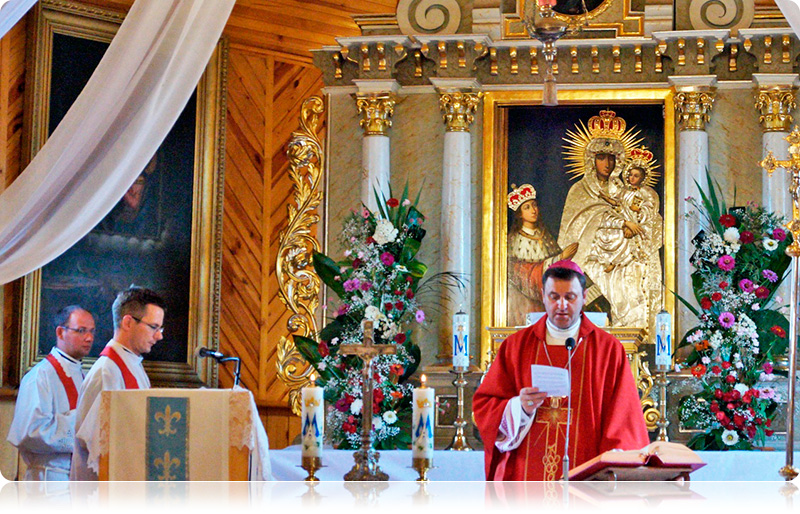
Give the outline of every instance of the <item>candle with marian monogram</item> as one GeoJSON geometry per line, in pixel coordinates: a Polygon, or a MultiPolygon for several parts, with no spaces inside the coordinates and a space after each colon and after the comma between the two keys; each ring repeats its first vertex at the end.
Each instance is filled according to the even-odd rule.
{"type": "Polygon", "coordinates": [[[422,374],[421,381],[421,386],[413,391],[412,445],[412,458],[417,458],[432,459],[434,448],[434,419],[435,393],[434,389],[426,386],[426,377],[422,374]]]}
{"type": "Polygon", "coordinates": [[[465,369],[469,367],[469,315],[460,311],[453,316],[453,351],[452,364],[454,369],[465,369]]]}
{"type": "Polygon", "coordinates": [[[315,385],[315,376],[311,375],[311,385],[302,388],[301,393],[302,415],[302,429],[301,433],[302,443],[302,457],[321,457],[324,426],[324,407],[323,388],[315,385]]]}

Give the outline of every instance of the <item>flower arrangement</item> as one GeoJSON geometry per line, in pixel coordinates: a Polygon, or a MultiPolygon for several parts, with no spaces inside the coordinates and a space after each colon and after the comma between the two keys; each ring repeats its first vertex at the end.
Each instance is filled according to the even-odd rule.
{"type": "Polygon", "coordinates": [[[791,236],[782,227],[783,219],[753,204],[728,209],[715,190],[719,188],[708,176],[708,195],[701,193],[702,204],[688,197],[705,228],[693,240],[694,252],[691,258],[693,288],[700,310],[678,297],[699,319],[699,325],[688,331],[679,346],[692,348],[686,362],[702,387],[701,392],[682,398],[678,407],[679,418],[686,428],[703,430],[689,441],[689,447],[701,450],[741,450],[764,444],[766,436],[773,435],[772,422],[781,399],[770,383],[775,380],[774,359],[784,353],[788,344],[788,321],[779,308],[782,300],[774,295],[791,261],[784,251],[791,242],[791,236]]]}
{"type": "Polygon", "coordinates": [[[408,448],[411,442],[410,429],[412,387],[408,380],[417,368],[421,358],[420,348],[412,342],[412,323],[424,324],[426,316],[418,300],[437,283],[461,285],[460,279],[452,273],[441,273],[423,281],[428,267],[416,258],[426,231],[422,226],[425,218],[416,207],[419,197],[413,202],[407,198],[407,185],[401,197],[385,199],[376,192],[378,212],[374,213],[365,207],[351,213],[345,221],[339,239],[344,251],[344,259],[337,262],[318,252],[313,257],[314,268],[321,279],[341,300],[334,317],[318,334],[318,340],[300,336],[293,337],[298,350],[320,375],[316,385],[324,386],[326,405],[326,435],[333,446],[342,449],[357,449],[361,446],[360,429],[364,413],[373,416],[373,443],[376,449],[408,448]],[[373,359],[373,406],[363,406],[361,371],[364,365],[359,357],[339,355],[341,345],[363,343],[362,323],[364,319],[373,321],[373,336],[375,344],[393,344],[397,349],[395,354],[379,356],[373,359]]]}

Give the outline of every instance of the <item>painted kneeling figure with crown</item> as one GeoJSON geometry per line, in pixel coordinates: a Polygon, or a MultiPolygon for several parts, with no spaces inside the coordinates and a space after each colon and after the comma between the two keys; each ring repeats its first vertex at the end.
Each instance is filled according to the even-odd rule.
{"type": "Polygon", "coordinates": [[[638,394],[623,346],[618,340],[589,321],[583,312],[586,295],[586,278],[578,265],[570,260],[555,262],[544,274],[543,296],[546,315],[539,322],[508,337],[502,344],[494,361],[473,399],[474,414],[485,448],[486,480],[556,480],[561,478],[567,430],[569,434],[568,454],[571,469],[606,451],[614,449],[631,450],[645,447],[649,441],[638,394]],[[571,358],[571,423],[567,426],[568,402],[566,397],[551,397],[531,386],[531,364],[566,368],[571,358]],[[574,348],[570,351],[564,344],[572,337],[574,348]]]}

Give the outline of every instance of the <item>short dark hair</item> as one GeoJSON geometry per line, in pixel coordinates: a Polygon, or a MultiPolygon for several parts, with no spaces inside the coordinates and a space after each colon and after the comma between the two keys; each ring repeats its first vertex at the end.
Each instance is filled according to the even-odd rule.
{"type": "Polygon", "coordinates": [[[146,306],[150,304],[156,305],[166,312],[166,304],[162,297],[152,290],[142,287],[131,285],[129,288],[119,293],[114,301],[112,305],[112,316],[114,327],[119,329],[123,316],[130,315],[140,317],[144,315],[146,310],[146,306]]]}
{"type": "Polygon", "coordinates": [[[77,304],[73,304],[62,308],[54,315],[53,320],[54,324],[54,328],[66,326],[69,321],[71,314],[77,311],[85,311],[92,315],[88,310],[77,304]]]}
{"type": "Polygon", "coordinates": [[[549,277],[550,278],[569,281],[571,282],[573,278],[577,278],[580,284],[582,292],[586,290],[586,279],[585,275],[569,268],[557,267],[549,267],[544,273],[542,277],[542,285],[543,289],[549,277]]]}

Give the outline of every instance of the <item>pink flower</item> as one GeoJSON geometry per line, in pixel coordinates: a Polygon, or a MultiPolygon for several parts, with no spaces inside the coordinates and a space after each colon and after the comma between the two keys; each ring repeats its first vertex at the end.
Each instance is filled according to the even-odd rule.
{"type": "Polygon", "coordinates": [[[369,218],[370,212],[369,214],[369,210],[365,207],[362,211],[362,217],[365,219],[369,218]]]}
{"type": "Polygon", "coordinates": [[[731,313],[726,311],[721,314],[718,319],[721,325],[725,328],[731,328],[735,322],[735,316],[731,313]]]}
{"type": "Polygon", "coordinates": [[[343,287],[346,292],[350,292],[354,291],[359,288],[360,284],[360,280],[356,278],[352,278],[347,280],[343,283],[343,287]]]}
{"type": "Polygon", "coordinates": [[[750,293],[754,291],[754,285],[752,281],[748,279],[742,279],[739,283],[739,288],[744,292],[750,293]]]}
{"type": "Polygon", "coordinates": [[[772,237],[772,238],[778,241],[783,241],[786,237],[786,233],[782,228],[778,227],[774,229],[773,228],[772,237]]]}
{"type": "Polygon", "coordinates": [[[765,287],[761,286],[755,290],[755,294],[757,298],[761,299],[765,299],[769,296],[770,292],[768,291],[770,290],[765,287]]]}
{"type": "Polygon", "coordinates": [[[395,261],[395,260],[392,254],[388,252],[384,252],[380,257],[381,262],[386,266],[391,266],[395,261]]]}
{"type": "Polygon", "coordinates": [[[726,271],[730,271],[734,269],[735,265],[735,260],[732,256],[728,255],[724,255],[719,258],[718,262],[718,266],[721,270],[726,271]]]}
{"type": "Polygon", "coordinates": [[[763,367],[764,371],[768,374],[771,374],[773,371],[773,365],[769,362],[765,362],[763,365],[763,367]]]}
{"type": "Polygon", "coordinates": [[[344,315],[348,313],[351,307],[347,304],[343,304],[339,307],[337,315],[339,316],[344,315]]]}
{"type": "Polygon", "coordinates": [[[419,323],[423,323],[425,319],[425,313],[421,310],[417,310],[415,313],[415,320],[419,323]]]}
{"type": "Polygon", "coordinates": [[[762,271],[762,276],[768,280],[768,281],[773,283],[777,282],[778,278],[777,274],[773,271],[768,269],[766,269],[762,271]]]}
{"type": "Polygon", "coordinates": [[[364,291],[368,291],[372,287],[372,283],[369,281],[365,281],[360,283],[360,289],[364,291]]]}

